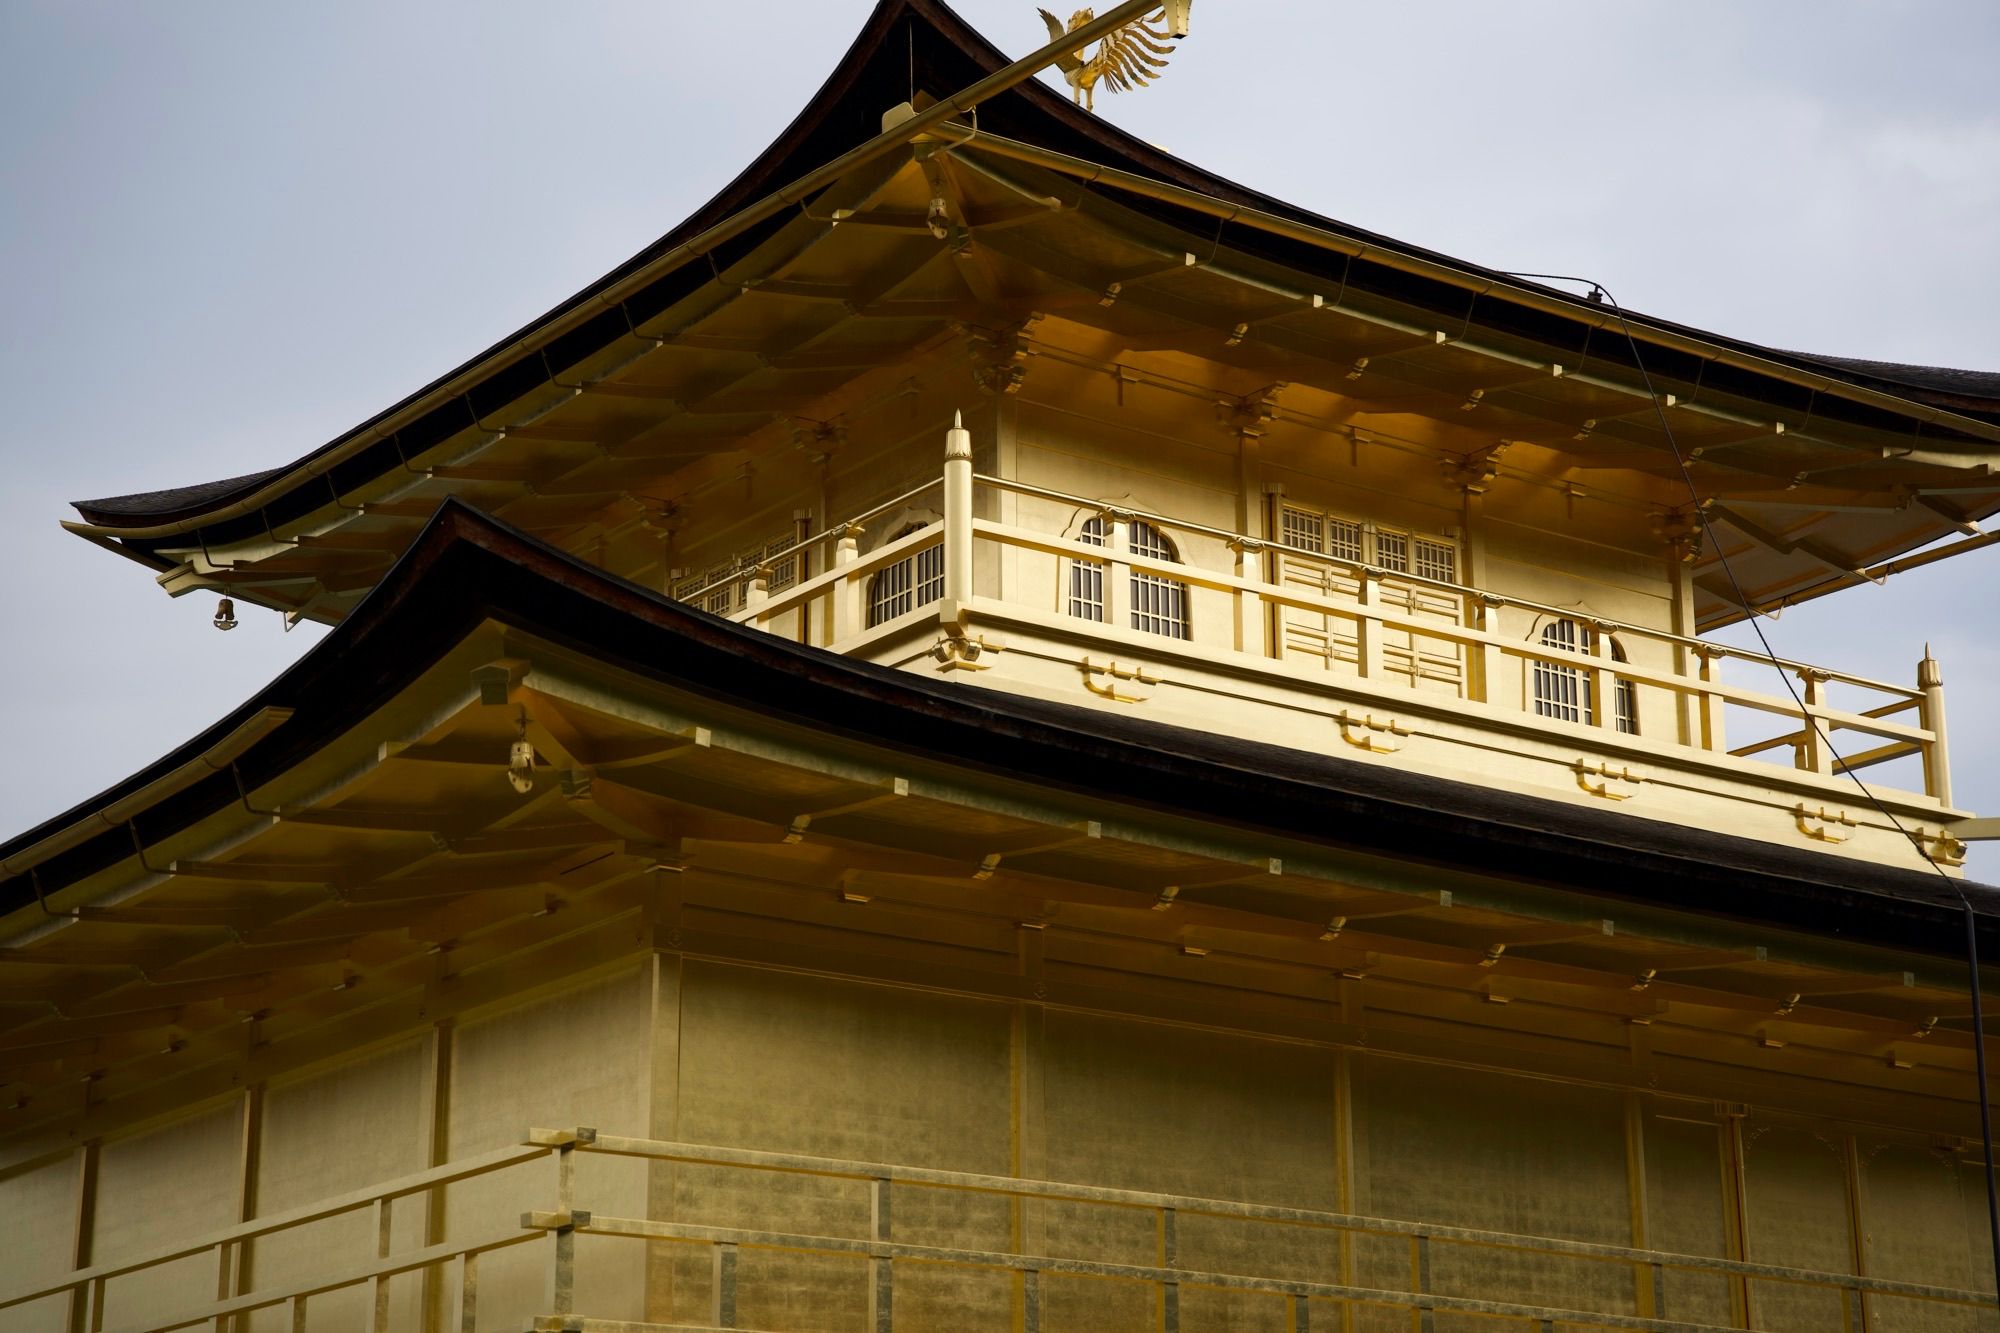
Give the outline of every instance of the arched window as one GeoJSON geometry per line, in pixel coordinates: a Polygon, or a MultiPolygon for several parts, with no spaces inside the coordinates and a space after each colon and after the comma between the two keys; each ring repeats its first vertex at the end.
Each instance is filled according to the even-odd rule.
{"type": "MultiPolygon", "coordinates": [[[[1538,659],[1533,664],[1532,679],[1535,714],[1593,726],[1595,718],[1590,676],[1584,669],[1556,661],[1538,659]]],[[[1541,629],[1540,642],[1543,648],[1588,656],[1595,654],[1595,628],[1565,616],[1551,621],[1541,629]]],[[[1613,688],[1614,725],[1621,734],[1638,734],[1636,682],[1617,678],[1613,688]]],[[[1608,644],[1613,661],[1625,662],[1625,653],[1614,639],[1608,644]]]]}
{"type": "MultiPolygon", "coordinates": [[[[1189,638],[1188,591],[1185,582],[1134,569],[1129,579],[1129,615],[1132,628],[1181,639],[1189,638]]],[[[1107,617],[1104,581],[1104,563],[1077,559],[1070,567],[1069,612],[1079,618],[1103,622],[1107,617]]],[[[1177,553],[1164,533],[1145,521],[1130,520],[1127,533],[1129,554],[1154,561],[1179,562],[1177,553]]],[[[1101,516],[1088,520],[1079,531],[1078,540],[1091,546],[1108,546],[1110,531],[1108,520],[1101,516]]]]}
{"type": "MultiPolygon", "coordinates": [[[[867,626],[872,628],[942,598],[944,579],[944,551],[941,541],[886,566],[870,577],[867,587],[867,626]]],[[[892,542],[925,529],[926,524],[911,523],[894,535],[892,542]]]]}

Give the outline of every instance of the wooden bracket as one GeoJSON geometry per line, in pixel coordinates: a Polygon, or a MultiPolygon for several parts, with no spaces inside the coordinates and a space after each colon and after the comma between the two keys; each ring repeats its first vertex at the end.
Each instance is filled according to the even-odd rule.
{"type": "Polygon", "coordinates": [[[1614,766],[1603,760],[1595,763],[1580,757],[1571,767],[1576,776],[1579,787],[1588,794],[1607,800],[1622,801],[1630,799],[1637,794],[1637,788],[1644,780],[1627,766],[1614,766]]]}
{"type": "Polygon", "coordinates": [[[1099,666],[1086,656],[1080,662],[1085,688],[1097,696],[1119,703],[1138,703],[1147,701],[1151,696],[1150,688],[1162,684],[1162,679],[1149,673],[1142,667],[1121,667],[1114,661],[1099,666]],[[1120,689],[1121,682],[1145,688],[1145,693],[1131,693],[1120,689]],[[1107,677],[1102,685],[1092,678],[1097,676],[1107,677]]]}
{"type": "Polygon", "coordinates": [[[1824,805],[1813,811],[1801,802],[1794,810],[1795,823],[1800,832],[1811,839],[1832,843],[1843,843],[1852,835],[1840,830],[1851,829],[1857,826],[1856,820],[1844,810],[1829,812],[1824,805]]]}
{"type": "Polygon", "coordinates": [[[1939,865],[1950,867],[1964,866],[1968,850],[1967,844],[1944,829],[1934,832],[1921,825],[1911,828],[1908,835],[1926,858],[1939,865]]]}
{"type": "Polygon", "coordinates": [[[1351,746],[1373,753],[1395,753],[1402,747],[1397,744],[1383,744],[1375,736],[1402,738],[1412,734],[1412,730],[1393,717],[1378,721],[1371,714],[1355,715],[1344,709],[1334,715],[1341,738],[1351,746]]]}

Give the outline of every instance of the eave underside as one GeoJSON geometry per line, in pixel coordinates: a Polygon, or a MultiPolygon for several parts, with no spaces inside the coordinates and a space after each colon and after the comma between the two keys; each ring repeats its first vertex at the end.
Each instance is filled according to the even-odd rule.
{"type": "MultiPolygon", "coordinates": [[[[797,209],[670,273],[593,320],[517,335],[541,346],[500,366],[494,353],[454,374],[466,387],[418,413],[393,411],[370,426],[390,437],[322,471],[319,454],[294,466],[315,475],[250,513],[230,510],[271,478],[82,505],[111,541],[159,567],[173,590],[221,586],[295,614],[336,621],[375,582],[444,495],[456,495],[569,547],[654,518],[677,497],[823,423],[934,359],[954,371],[1034,314],[1055,313],[1103,332],[1111,360],[1171,349],[1217,365],[1219,398],[1247,395],[1275,382],[1313,386],[1352,405],[1345,428],[1414,412],[1476,438],[1544,451],[1528,471],[1579,491],[1624,490],[1641,508],[1705,510],[1711,537],[1697,570],[1698,618],[1705,627],[1885,575],[1891,558],[1977,527],[2000,503],[1989,469],[2000,438],[2000,403],[1967,396],[1963,372],[1951,381],[1956,418],[1940,422],[1935,389],[1899,383],[1882,367],[1823,390],[1743,370],[1738,353],[1837,374],[1843,366],[1711,340],[1712,357],[1686,350],[1687,332],[1634,317],[1644,356],[1600,308],[1579,305],[1573,318],[1490,294],[1505,277],[1458,264],[1459,283],[1436,277],[1451,264],[1261,197],[1146,148],[1031,85],[982,108],[979,139],[956,130],[853,173],[797,209]],[[1079,179],[1089,159],[1134,173],[1119,186],[1079,179]],[[180,537],[115,535],[167,522],[183,525],[180,537]],[[1730,556],[1743,597],[1719,569],[1718,552],[1730,556]],[[1697,495],[1689,496],[1676,458],[1688,462],[1697,495]]],[[[801,120],[715,202],[605,282],[620,278],[757,193],[865,138],[909,72],[883,52],[899,21],[911,25],[909,60],[940,91],[967,84],[1004,60],[940,5],[884,5],[801,120]]]]}
{"type": "MultiPolygon", "coordinates": [[[[292,707],[289,719],[205,781],[116,821],[100,813],[163,775],[152,771],[67,818],[121,823],[0,887],[14,905],[0,976],[0,1049],[20,1123],[93,1105],[187,1092],[210,1057],[251,1045],[302,1054],[392,1031],[423,1006],[482,1002],[539,978],[653,946],[1014,997],[1018,930],[1038,930],[1066,1003],[1205,1008],[1252,993],[1297,1033],[1336,1022],[1354,984],[1374,1007],[1416,1023],[1477,1021],[1502,1002],[1567,1040],[1622,1049],[1636,1024],[1656,1047],[1759,1087],[1780,1073],[1872,1083],[1860,1071],[1894,1069],[1902,1097],[1958,1099],[1968,1057],[1949,906],[1929,879],[1682,831],[1647,832],[1545,803],[909,678],[769,639],[642,593],[456,507],[446,512],[372,602],[245,710],[292,707]],[[538,756],[526,794],[507,783],[504,755],[523,730],[538,756]]],[[[17,864],[47,828],[0,849],[17,864]]]]}

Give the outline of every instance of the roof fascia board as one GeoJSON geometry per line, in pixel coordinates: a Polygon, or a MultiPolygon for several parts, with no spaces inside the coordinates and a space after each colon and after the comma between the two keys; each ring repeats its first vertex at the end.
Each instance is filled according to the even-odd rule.
{"type": "Polygon", "coordinates": [[[1359,241],[1320,227],[1131,172],[956,125],[944,125],[934,132],[955,141],[958,148],[987,151],[1077,178],[1087,186],[1101,185],[1185,208],[1342,254],[1467,289],[1477,298],[1495,296],[1539,311],[1584,323],[1594,331],[1624,332],[1624,325],[1661,345],[1822,393],[1843,397],[2000,444],[2000,426],[1760,357],[1649,320],[1507,280],[1506,276],[1438,262],[1425,256],[1359,241]]]}

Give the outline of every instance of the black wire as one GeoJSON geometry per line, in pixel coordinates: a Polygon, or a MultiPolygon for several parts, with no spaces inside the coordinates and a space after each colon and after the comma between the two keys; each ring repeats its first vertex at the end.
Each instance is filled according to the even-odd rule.
{"type": "MultiPolygon", "coordinates": [[[[1841,757],[1828,732],[1808,710],[1772,646],[1721,545],[1710,533],[1716,555],[1738,603],[1748,614],[1748,621],[1763,651],[1799,709],[1803,720],[1867,801],[1907,840],[1959,901],[1963,914],[1973,1029],[1974,1048],[1992,1259],[1996,1294],[2000,1296],[2000,1182],[1996,1182],[1992,1114],[1988,1081],[1975,909],[1960,885],[1924,853],[1919,842],[1841,757]]],[[[1702,528],[1710,527],[1699,492],[1640,353],[1639,346],[1623,307],[1603,284],[1578,276],[1513,272],[1508,277],[1585,284],[1615,312],[1702,528]]]]}

